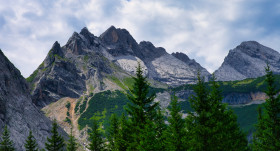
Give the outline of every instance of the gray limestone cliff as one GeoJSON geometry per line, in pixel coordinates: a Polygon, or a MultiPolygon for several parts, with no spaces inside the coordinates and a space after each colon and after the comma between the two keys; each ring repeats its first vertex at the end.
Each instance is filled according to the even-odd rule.
{"type": "MultiPolygon", "coordinates": [[[[49,119],[42,114],[36,106],[32,103],[31,96],[29,90],[28,85],[18,69],[16,69],[12,63],[7,59],[0,49],[0,110],[0,129],[1,135],[5,125],[7,125],[8,129],[10,132],[10,137],[13,142],[16,149],[19,150],[24,150],[24,144],[30,130],[32,131],[34,136],[37,141],[39,148],[43,148],[46,141],[50,134],[52,123],[49,119]]],[[[68,135],[61,129],[59,129],[62,134],[66,137],[68,135]]]]}
{"type": "Polygon", "coordinates": [[[197,72],[199,71],[201,75],[201,76],[205,77],[206,82],[207,81],[210,79],[208,79],[210,75],[210,73],[203,67],[193,59],[191,59],[185,54],[181,52],[175,52],[177,53],[172,53],[173,56],[180,60],[184,62],[191,68],[195,71],[197,72]]]}

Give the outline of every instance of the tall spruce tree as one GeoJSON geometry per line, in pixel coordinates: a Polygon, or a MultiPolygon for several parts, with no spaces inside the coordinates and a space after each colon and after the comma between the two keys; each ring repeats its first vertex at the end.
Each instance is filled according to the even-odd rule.
{"type": "Polygon", "coordinates": [[[91,132],[89,134],[89,139],[90,143],[88,147],[89,150],[92,151],[103,151],[105,147],[104,146],[104,142],[102,138],[102,136],[99,130],[98,129],[98,123],[94,118],[93,122],[93,126],[91,128],[91,132]]]}
{"type": "Polygon", "coordinates": [[[165,133],[166,140],[165,141],[165,146],[166,150],[171,151],[183,151],[187,150],[185,140],[184,138],[186,134],[185,127],[185,122],[182,118],[182,114],[180,113],[181,109],[181,108],[178,103],[178,98],[174,95],[172,95],[171,98],[171,105],[169,110],[170,112],[170,116],[168,119],[169,124],[165,133]]]}
{"type": "Polygon", "coordinates": [[[187,118],[186,117],[187,124],[188,138],[188,142],[185,142],[188,144],[188,148],[191,150],[199,151],[203,150],[204,151],[208,151],[208,146],[210,146],[209,142],[209,138],[211,129],[208,128],[208,123],[211,119],[209,114],[211,109],[210,102],[208,98],[209,91],[206,88],[204,81],[204,79],[201,79],[200,74],[199,72],[197,78],[198,78],[196,86],[194,88],[194,92],[197,94],[193,96],[193,97],[189,99],[192,109],[194,109],[195,113],[193,112],[189,112],[187,118]]]}
{"type": "Polygon", "coordinates": [[[31,130],[29,132],[29,136],[27,138],[24,146],[25,146],[26,151],[38,151],[38,145],[35,138],[34,137],[31,130]]]}
{"type": "Polygon", "coordinates": [[[263,117],[261,112],[259,112],[259,116],[257,125],[256,126],[256,132],[254,133],[253,144],[253,150],[261,150],[279,151],[280,149],[280,96],[276,94],[279,92],[276,88],[275,83],[275,77],[274,77],[272,72],[270,69],[269,65],[267,65],[266,70],[266,75],[267,89],[265,92],[268,97],[266,100],[266,104],[264,106],[265,108],[263,117]]]}
{"type": "Polygon", "coordinates": [[[253,143],[251,145],[251,149],[254,151],[260,151],[264,149],[261,149],[263,145],[263,140],[265,140],[264,136],[265,130],[264,120],[263,117],[262,109],[259,105],[258,110],[258,121],[256,125],[255,126],[256,130],[253,134],[253,143]]]}
{"type": "Polygon", "coordinates": [[[160,151],[161,145],[160,147],[159,139],[157,139],[156,124],[152,121],[148,119],[145,124],[143,129],[141,129],[139,134],[138,137],[140,141],[139,142],[137,145],[137,150],[140,151],[160,151]]]}
{"type": "Polygon", "coordinates": [[[131,102],[127,104],[126,112],[127,110],[131,123],[130,121],[130,126],[132,129],[131,137],[132,135],[132,141],[129,146],[130,151],[131,150],[136,150],[137,147],[138,149],[139,142],[145,137],[139,137],[141,132],[146,131],[145,129],[145,125],[149,122],[154,121],[155,115],[155,109],[158,105],[159,104],[153,102],[155,98],[155,93],[149,95],[149,85],[146,79],[147,78],[143,76],[143,72],[140,64],[138,61],[138,66],[136,70],[136,77],[133,77],[134,81],[133,88],[129,90],[128,94],[127,92],[127,97],[130,101],[131,102]]]}
{"type": "Polygon", "coordinates": [[[163,112],[160,108],[159,106],[157,109],[156,107],[156,113],[157,111],[156,116],[154,121],[155,123],[155,129],[157,142],[159,147],[158,149],[162,151],[166,150],[165,149],[165,142],[166,138],[164,134],[167,128],[167,125],[165,123],[165,118],[163,112]]]}
{"type": "Polygon", "coordinates": [[[127,119],[126,118],[125,114],[123,113],[120,119],[119,124],[118,141],[116,143],[117,146],[119,151],[124,151],[128,149],[132,139],[131,138],[131,129],[129,128],[129,124],[127,119]]]}
{"type": "Polygon", "coordinates": [[[143,71],[141,66],[139,62],[138,61],[138,66],[136,70],[136,77],[133,77],[134,81],[133,88],[129,89],[129,93],[126,94],[127,98],[132,102],[127,104],[128,108],[126,108],[126,110],[130,116],[132,123],[134,126],[138,126],[139,128],[143,128],[146,123],[147,119],[151,119],[151,121],[154,117],[154,111],[155,109],[158,105],[158,103],[153,103],[154,100],[156,96],[155,93],[149,95],[149,85],[147,81],[146,77],[143,76],[143,71]]]}
{"type": "Polygon", "coordinates": [[[78,149],[78,145],[74,136],[73,135],[73,130],[71,127],[71,130],[69,138],[67,145],[67,151],[76,151],[78,149]]]}
{"type": "Polygon", "coordinates": [[[47,142],[45,143],[46,149],[46,150],[51,151],[60,151],[64,150],[64,147],[65,145],[63,137],[58,133],[58,125],[56,121],[57,120],[55,120],[52,125],[52,131],[51,129],[52,136],[47,138],[47,142]]]}
{"type": "Polygon", "coordinates": [[[5,125],[4,130],[2,134],[2,141],[0,143],[0,151],[13,151],[15,150],[14,145],[12,141],[11,139],[10,141],[10,136],[7,126],[6,127],[5,125]]]}
{"type": "Polygon", "coordinates": [[[118,119],[116,114],[115,113],[111,115],[110,121],[109,134],[107,138],[108,138],[109,144],[109,150],[112,151],[118,151],[119,137],[119,124],[118,119]]]}
{"type": "Polygon", "coordinates": [[[222,98],[222,93],[217,82],[215,81],[216,79],[214,73],[212,76],[212,80],[210,81],[211,87],[211,91],[209,95],[211,110],[210,115],[211,113],[211,120],[209,124],[212,128],[211,134],[209,138],[211,141],[209,148],[212,148],[212,150],[237,150],[241,151],[244,150],[248,150],[247,143],[247,139],[245,133],[242,132],[237,121],[237,117],[233,112],[231,109],[227,108],[227,104],[222,103],[223,96],[222,98]]]}
{"type": "Polygon", "coordinates": [[[225,104],[222,104],[222,96],[214,77],[211,83],[211,92],[207,89],[203,78],[200,77],[200,74],[198,74],[198,80],[197,84],[194,89],[196,95],[190,99],[191,106],[196,113],[190,112],[186,119],[187,123],[188,140],[188,148],[191,150],[217,151],[222,150],[247,150],[247,142],[245,134],[241,131],[237,122],[236,116],[231,110],[227,109],[225,104]]]}

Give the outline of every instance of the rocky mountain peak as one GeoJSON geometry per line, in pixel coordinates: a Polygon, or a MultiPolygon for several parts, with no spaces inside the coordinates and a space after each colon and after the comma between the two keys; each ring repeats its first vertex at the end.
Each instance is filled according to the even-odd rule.
{"type": "Polygon", "coordinates": [[[82,39],[80,35],[81,34],[76,33],[78,32],[73,32],[72,36],[69,38],[66,44],[66,46],[70,46],[71,45],[77,41],[81,41],[82,39]]]}
{"type": "Polygon", "coordinates": [[[107,44],[121,43],[122,44],[131,45],[136,43],[135,39],[134,39],[126,29],[114,28],[116,27],[112,26],[111,27],[107,29],[104,33],[100,35],[101,40],[107,44]]]}
{"type": "Polygon", "coordinates": [[[107,47],[108,51],[111,55],[115,57],[119,56],[130,55],[135,55],[139,49],[137,42],[135,40],[130,34],[127,30],[118,28],[117,29],[113,26],[109,27],[104,33],[99,36],[101,37],[99,37],[102,43],[107,47]]]}
{"type": "Polygon", "coordinates": [[[252,45],[250,46],[256,45],[260,45],[258,46],[262,45],[256,41],[243,41],[245,42],[241,42],[240,46],[245,46],[252,45]]]}
{"type": "Polygon", "coordinates": [[[254,78],[259,77],[265,75],[265,68],[267,62],[271,67],[271,69],[274,73],[279,74],[280,72],[280,64],[279,66],[280,58],[280,54],[276,51],[261,44],[255,41],[245,41],[247,42],[243,42],[235,48],[229,51],[229,54],[226,56],[222,65],[219,69],[215,71],[215,75],[217,76],[217,80],[226,81],[240,80],[248,78],[254,78]]]}
{"type": "Polygon", "coordinates": [[[181,52],[175,52],[177,53],[172,53],[173,56],[184,62],[189,62],[190,60],[190,58],[185,54],[181,52]]]}
{"type": "Polygon", "coordinates": [[[149,41],[142,41],[138,44],[144,47],[155,48],[155,46],[149,41]]]}
{"type": "Polygon", "coordinates": [[[76,32],[75,31],[69,39],[65,46],[67,49],[72,50],[72,53],[76,55],[80,55],[85,53],[84,52],[83,49],[87,48],[87,43],[85,42],[87,42],[86,38],[82,38],[84,37],[76,32]]]}
{"type": "Polygon", "coordinates": [[[52,53],[55,54],[56,54],[62,57],[63,55],[63,50],[62,52],[60,44],[56,41],[53,45],[51,49],[52,53]]]}
{"type": "Polygon", "coordinates": [[[139,45],[140,49],[139,57],[142,59],[147,60],[153,60],[160,57],[161,56],[165,55],[166,54],[167,54],[166,50],[164,48],[160,47],[155,47],[151,42],[147,41],[141,41],[139,45]]]}
{"type": "Polygon", "coordinates": [[[100,45],[99,38],[95,36],[86,28],[88,27],[85,27],[81,30],[80,35],[81,35],[85,38],[84,40],[85,42],[85,46],[86,44],[87,48],[94,47],[98,47],[100,45]]]}
{"type": "Polygon", "coordinates": [[[112,26],[108,28],[105,32],[100,35],[100,39],[101,38],[103,42],[107,42],[105,43],[110,44],[118,42],[119,38],[118,32],[120,32],[113,26],[112,26]]]}
{"type": "Polygon", "coordinates": [[[64,56],[64,54],[60,45],[57,41],[53,44],[53,45],[48,54],[45,60],[46,65],[45,63],[44,66],[50,66],[55,60],[55,58],[56,56],[61,57],[63,58],[64,56]]]}
{"type": "Polygon", "coordinates": [[[88,34],[92,35],[94,34],[90,33],[87,27],[85,27],[81,29],[80,34],[85,36],[86,35],[90,35],[88,34]]]}

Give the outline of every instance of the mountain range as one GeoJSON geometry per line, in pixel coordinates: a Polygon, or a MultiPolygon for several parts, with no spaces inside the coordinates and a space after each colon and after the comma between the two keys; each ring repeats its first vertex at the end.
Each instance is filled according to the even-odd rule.
{"type": "MultiPolygon", "coordinates": [[[[25,80],[20,73],[9,61],[1,51],[0,56],[0,67],[1,71],[0,76],[0,128],[7,124],[11,131],[11,136],[14,140],[18,140],[15,146],[19,149],[23,147],[23,142],[28,133],[27,129],[35,132],[35,138],[39,140],[39,146],[42,147],[45,140],[45,136],[49,136],[51,121],[42,114],[52,119],[57,119],[59,124],[65,131],[69,132],[72,124],[75,137],[82,143],[86,142],[87,135],[86,134],[90,119],[95,116],[102,117],[105,126],[108,118],[112,112],[123,112],[122,106],[127,102],[122,92],[131,88],[136,67],[139,62],[143,68],[144,73],[148,78],[152,90],[157,93],[156,101],[159,101],[162,108],[168,107],[170,100],[170,91],[174,90],[180,98],[181,103],[184,107],[188,106],[187,98],[194,93],[187,86],[195,84],[198,70],[207,82],[212,75],[193,59],[190,59],[186,54],[179,52],[168,54],[164,48],[154,46],[151,42],[145,41],[137,43],[127,30],[116,28],[112,26],[99,36],[95,36],[85,27],[79,33],[74,32],[65,45],[61,46],[58,42],[54,43],[44,60],[36,70],[25,80]],[[18,124],[26,125],[22,127],[14,126],[18,124]],[[69,103],[71,107],[67,109],[65,106],[69,103]]],[[[234,87],[248,83],[248,79],[262,77],[265,73],[264,67],[268,63],[275,74],[280,74],[280,54],[276,51],[260,44],[254,41],[247,41],[242,43],[234,49],[230,50],[223,63],[214,73],[218,81],[225,81],[220,83],[232,86],[230,91],[224,94],[224,102],[237,105],[246,104],[265,99],[265,95],[260,90],[251,88],[246,91],[236,91],[234,87]]],[[[67,138],[66,133],[61,132],[67,138]]],[[[263,81],[254,80],[260,83],[263,81]]]]}

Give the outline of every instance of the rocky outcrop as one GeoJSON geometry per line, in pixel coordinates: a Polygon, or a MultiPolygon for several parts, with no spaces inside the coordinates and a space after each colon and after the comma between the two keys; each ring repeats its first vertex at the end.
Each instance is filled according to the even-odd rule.
{"type": "MultiPolygon", "coordinates": [[[[241,93],[233,92],[231,93],[225,94],[224,93],[222,102],[231,105],[235,105],[250,104],[254,104],[263,103],[265,100],[267,98],[265,93],[263,92],[255,92],[241,93]]],[[[177,92],[176,91],[176,96],[177,96],[182,99],[187,100],[195,94],[193,91],[194,90],[182,90],[177,92]]]]}
{"type": "MultiPolygon", "coordinates": [[[[82,75],[80,70],[78,70],[74,62],[64,56],[67,52],[62,49],[56,41],[53,46],[48,55],[44,61],[40,66],[31,76],[30,82],[32,82],[32,100],[37,106],[41,108],[48,104],[66,96],[70,97],[77,98],[86,90],[85,81],[84,82],[85,76],[82,75]]],[[[72,52],[76,54],[76,51],[72,52]]]]}
{"type": "Polygon", "coordinates": [[[208,79],[210,75],[210,73],[198,63],[193,59],[191,59],[185,54],[181,52],[175,52],[177,53],[172,53],[173,56],[187,64],[190,67],[188,68],[192,68],[195,72],[196,70],[196,74],[199,71],[201,75],[201,76],[205,77],[206,82],[207,81],[210,79],[208,79]]]}
{"type": "Polygon", "coordinates": [[[263,103],[265,100],[267,98],[265,93],[263,92],[252,92],[250,93],[230,93],[224,96],[223,101],[223,103],[229,103],[227,104],[232,105],[249,104],[256,104],[263,103]]]}
{"type": "Polygon", "coordinates": [[[139,51],[139,47],[137,43],[127,30],[123,29],[117,29],[113,26],[110,27],[110,28],[106,30],[103,34],[100,35],[100,39],[102,43],[106,46],[108,52],[115,57],[118,56],[132,55],[135,56],[139,51]]]}
{"type": "MultiPolygon", "coordinates": [[[[14,143],[15,148],[18,150],[24,150],[24,144],[30,130],[32,131],[35,138],[39,146],[39,148],[43,148],[48,136],[50,138],[52,122],[40,112],[36,106],[32,102],[31,97],[28,86],[24,79],[21,75],[20,71],[16,69],[12,63],[6,58],[1,50],[0,51],[0,105],[0,132],[2,133],[4,127],[6,124],[10,132],[10,136],[14,143]]],[[[67,137],[67,135],[62,129],[58,129],[63,136],[67,137]]]]}
{"type": "Polygon", "coordinates": [[[214,72],[217,79],[217,80],[222,81],[229,81],[240,80],[248,78],[254,78],[259,77],[265,75],[265,69],[267,62],[270,66],[272,71],[276,74],[280,74],[280,54],[276,51],[270,48],[264,46],[254,41],[246,41],[248,42],[243,42],[238,46],[234,49],[229,51],[229,53],[224,60],[224,61],[220,68],[214,72]]]}

